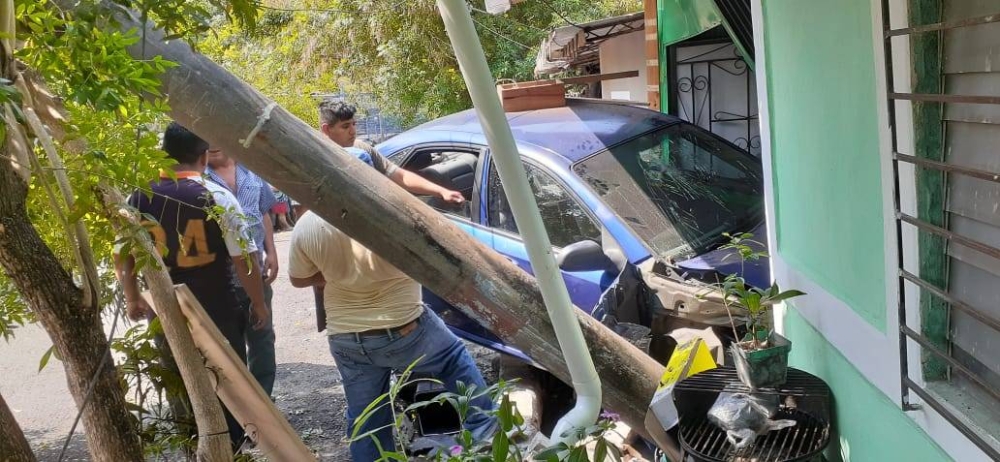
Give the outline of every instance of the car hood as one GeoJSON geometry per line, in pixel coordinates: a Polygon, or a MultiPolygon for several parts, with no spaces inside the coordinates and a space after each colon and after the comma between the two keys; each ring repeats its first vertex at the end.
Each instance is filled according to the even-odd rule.
{"type": "MultiPolygon", "coordinates": [[[[770,263],[768,258],[762,258],[756,261],[748,261],[742,264],[739,256],[734,249],[718,249],[675,264],[682,273],[687,273],[692,276],[707,278],[711,278],[713,273],[718,273],[723,277],[733,274],[740,274],[742,269],[742,277],[752,286],[762,288],[770,286],[770,263]]],[[[752,245],[756,250],[767,252],[766,227],[762,224],[750,231],[759,243],[752,245]]]]}

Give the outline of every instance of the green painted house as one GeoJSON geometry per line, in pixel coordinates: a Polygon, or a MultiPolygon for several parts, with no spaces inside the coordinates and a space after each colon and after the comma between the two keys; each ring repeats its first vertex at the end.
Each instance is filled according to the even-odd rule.
{"type": "MultiPolygon", "coordinates": [[[[834,392],[836,435],[826,455],[830,461],[997,461],[1000,442],[1000,234],[1000,0],[751,0],[754,59],[773,277],[785,288],[797,288],[809,293],[777,311],[777,326],[793,343],[791,365],[824,378],[834,392]]],[[[660,0],[661,9],[677,0],[660,0]]]]}
{"type": "Polygon", "coordinates": [[[833,389],[836,434],[825,456],[833,461],[1000,461],[1000,0],[643,0],[642,30],[635,15],[619,18],[630,30],[605,27],[615,21],[594,23],[608,30],[587,40],[594,49],[604,46],[615,49],[593,72],[640,71],[636,81],[648,92],[630,91],[631,100],[680,116],[720,135],[763,159],[772,275],[783,289],[796,288],[809,293],[776,310],[776,325],[793,343],[790,365],[822,377],[833,389]],[[612,33],[633,34],[607,40],[612,33]]]}

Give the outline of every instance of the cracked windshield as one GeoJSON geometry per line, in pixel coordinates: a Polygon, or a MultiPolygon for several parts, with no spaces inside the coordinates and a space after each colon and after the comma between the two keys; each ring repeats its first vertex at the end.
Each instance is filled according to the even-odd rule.
{"type": "Polygon", "coordinates": [[[760,164],[750,155],[706,135],[689,126],[675,125],[621,144],[578,163],[573,169],[662,258],[685,257],[700,252],[717,243],[722,232],[747,231],[763,219],[762,185],[760,164]]]}

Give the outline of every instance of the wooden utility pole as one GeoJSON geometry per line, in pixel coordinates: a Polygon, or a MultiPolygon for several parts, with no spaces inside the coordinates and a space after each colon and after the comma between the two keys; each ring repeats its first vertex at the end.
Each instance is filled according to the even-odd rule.
{"type": "MultiPolygon", "coordinates": [[[[492,250],[473,240],[440,214],[407,193],[378,172],[355,159],[312,128],[204,56],[197,54],[183,41],[163,41],[164,33],[149,29],[143,34],[145,45],[139,42],[129,50],[136,57],[159,55],[179,65],[161,74],[162,92],[167,95],[172,117],[228,154],[397,267],[519,349],[565,382],[570,379],[535,280],[492,250]]],[[[632,428],[642,429],[645,412],[663,367],[585,313],[576,312],[603,383],[605,405],[619,413],[632,428]]],[[[118,11],[116,16],[123,30],[145,27],[135,16],[118,11]]]]}

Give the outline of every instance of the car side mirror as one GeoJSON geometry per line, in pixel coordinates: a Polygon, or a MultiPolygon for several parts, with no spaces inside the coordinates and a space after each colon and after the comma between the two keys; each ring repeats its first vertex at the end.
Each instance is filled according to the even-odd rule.
{"type": "Polygon", "coordinates": [[[616,267],[613,262],[604,252],[600,244],[591,240],[584,240],[563,247],[557,256],[556,261],[559,268],[564,271],[588,271],[605,270],[616,267]]]}

